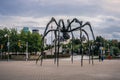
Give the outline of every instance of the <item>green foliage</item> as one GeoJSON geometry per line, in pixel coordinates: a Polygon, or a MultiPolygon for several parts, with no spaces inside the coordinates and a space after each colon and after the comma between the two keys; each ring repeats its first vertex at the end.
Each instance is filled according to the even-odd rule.
{"type": "Polygon", "coordinates": [[[73,42],[73,44],[77,44],[76,45],[81,43],[79,39],[74,39],[73,42]]]}
{"type": "Polygon", "coordinates": [[[120,51],[118,47],[114,47],[112,48],[113,50],[113,54],[116,56],[120,55],[120,53],[119,55],[120,51]]]}
{"type": "Polygon", "coordinates": [[[99,44],[96,46],[101,47],[99,46],[104,46],[104,43],[105,39],[101,36],[97,36],[95,42],[97,42],[99,44]]]}
{"type": "MultiPolygon", "coordinates": [[[[113,47],[113,55],[117,56],[120,55],[120,42],[116,40],[107,40],[101,36],[97,36],[95,42],[94,42],[91,40],[90,40],[88,45],[88,41],[87,43],[83,43],[82,46],[83,50],[85,51],[86,50],[87,51],[89,47],[89,45],[92,45],[94,46],[94,55],[98,55],[100,52],[100,47],[103,47],[107,55],[108,55],[107,51],[108,52],[109,49],[110,51],[110,47],[113,47]]],[[[79,39],[74,39],[73,42],[73,51],[77,53],[78,53],[78,50],[80,50],[81,44],[79,39]]],[[[71,50],[71,46],[72,44],[71,41],[68,45],[67,43],[68,48],[71,50]]]]}
{"type": "Polygon", "coordinates": [[[120,50],[120,42],[118,42],[118,47],[120,50]]]}
{"type": "Polygon", "coordinates": [[[20,33],[18,33],[16,29],[12,28],[12,29],[3,28],[5,29],[0,29],[0,46],[3,45],[3,48],[1,48],[0,49],[2,49],[2,52],[7,52],[8,50],[7,41],[8,43],[8,37],[9,35],[9,39],[10,45],[9,44],[10,52],[18,53],[16,52],[25,52],[26,50],[26,44],[28,41],[28,50],[30,53],[35,52],[35,53],[39,51],[40,51],[41,47],[41,40],[42,36],[40,34],[36,33],[31,33],[30,31],[26,32],[25,33],[22,29],[20,33]],[[4,35],[8,34],[7,35],[7,36],[4,35]]]}
{"type": "MultiPolygon", "coordinates": [[[[59,58],[66,58],[71,56],[68,54],[59,54],[59,58]]],[[[54,58],[54,55],[45,55],[44,58],[46,59],[50,58],[54,58]]]]}
{"type": "MultiPolygon", "coordinates": [[[[7,52],[8,50],[7,41],[8,43],[8,37],[9,35],[9,40],[10,44],[9,49],[10,47],[10,52],[15,52],[13,53],[21,52],[22,52],[22,53],[26,51],[26,44],[28,41],[28,52],[31,53],[36,53],[42,49],[40,48],[44,46],[41,46],[42,42],[41,39],[42,41],[42,35],[41,35],[37,33],[31,33],[30,31],[26,32],[25,33],[22,29],[20,33],[18,33],[16,29],[12,28],[12,29],[3,28],[5,29],[0,29],[0,48],[2,52],[7,52]],[[7,35],[7,36],[4,35],[8,34],[7,35]]],[[[100,45],[101,46],[103,46],[106,51],[109,49],[111,48],[109,47],[113,47],[114,56],[115,54],[116,56],[120,54],[117,53],[120,53],[120,42],[119,42],[116,40],[106,40],[101,36],[97,36],[95,42],[94,41],[95,50],[95,54],[98,54],[99,52],[100,45]]],[[[80,51],[81,43],[79,39],[74,39],[73,42],[73,50],[74,52],[78,52],[79,49],[80,51]]],[[[70,43],[66,44],[62,44],[63,48],[65,48],[65,49],[70,51],[71,49],[71,40],[70,43]]],[[[82,48],[85,50],[87,49],[89,44],[87,43],[89,42],[82,44],[82,48]]],[[[49,45],[44,49],[49,49],[52,47],[49,45]]],[[[92,44],[92,41],[90,41],[90,44],[92,44]]]]}

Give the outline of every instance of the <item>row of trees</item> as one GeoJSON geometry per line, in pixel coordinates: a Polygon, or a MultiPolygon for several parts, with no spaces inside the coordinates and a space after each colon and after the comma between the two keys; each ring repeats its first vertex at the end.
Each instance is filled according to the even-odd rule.
{"type": "MultiPolygon", "coordinates": [[[[5,29],[0,29],[0,48],[1,52],[7,52],[8,50],[8,46],[9,48],[9,51],[13,53],[22,52],[24,53],[26,51],[27,45],[26,45],[28,42],[28,52],[30,53],[34,53],[32,52],[36,53],[41,50],[41,46],[42,48],[41,43],[42,35],[41,35],[38,33],[31,33],[30,31],[26,32],[27,31],[22,30],[19,32],[17,32],[17,30],[13,28],[14,29],[10,29],[4,28],[5,29]],[[8,45],[8,36],[9,38],[9,47],[8,45]]],[[[100,53],[99,52],[100,47],[104,47],[104,49],[107,53],[108,50],[113,50],[111,51],[115,54],[113,55],[119,55],[116,53],[120,53],[120,42],[116,40],[107,40],[100,36],[98,36],[97,35],[96,40],[95,42],[91,41],[90,40],[90,45],[94,45],[95,53],[96,55],[100,53]]],[[[81,43],[79,39],[74,39],[73,42],[73,51],[77,53],[79,52],[81,45],[81,43]]],[[[69,43],[64,45],[63,43],[63,48],[67,47],[70,52],[71,48],[71,40],[69,43]]],[[[88,43],[84,43],[82,46],[82,47],[84,50],[88,50],[89,46],[88,48],[88,43]]],[[[48,49],[52,47],[48,46],[45,48],[48,49]]]]}
{"type": "Polygon", "coordinates": [[[95,46],[96,44],[96,48],[98,51],[99,47],[103,46],[102,47],[104,48],[105,52],[109,51],[111,55],[115,55],[116,56],[120,54],[120,42],[119,41],[114,39],[112,40],[107,40],[104,38],[100,36],[97,36],[96,39],[95,43],[96,42],[95,46]]]}
{"type": "Polygon", "coordinates": [[[41,41],[42,35],[41,35],[38,33],[31,33],[30,31],[24,32],[26,31],[22,30],[19,32],[17,32],[17,30],[13,28],[11,29],[3,28],[5,29],[0,29],[0,50],[3,52],[7,52],[8,51],[8,47],[9,47],[9,51],[13,53],[21,52],[25,52],[26,50],[27,45],[26,45],[28,42],[28,52],[30,53],[35,52],[35,53],[39,51],[40,51],[41,45],[41,41]],[[8,44],[8,40],[9,38],[9,42],[8,44]]]}
{"type": "MultiPolygon", "coordinates": [[[[106,53],[111,53],[111,54],[116,56],[120,55],[120,42],[117,40],[107,40],[101,36],[97,36],[95,41],[94,43],[91,39],[89,42],[89,45],[87,41],[85,44],[84,42],[81,46],[81,42],[78,38],[73,40],[73,52],[77,53],[78,55],[80,52],[81,47],[82,45],[82,49],[83,47],[85,53],[87,53],[87,52],[91,47],[92,46],[95,52],[94,51],[95,54],[93,55],[99,55],[100,53],[100,47],[103,47],[103,49],[105,52],[106,53]],[[89,46],[90,44],[90,48],[89,46]]],[[[71,50],[71,40],[70,43],[64,45],[63,43],[63,48],[67,48],[67,50],[71,50]]]]}

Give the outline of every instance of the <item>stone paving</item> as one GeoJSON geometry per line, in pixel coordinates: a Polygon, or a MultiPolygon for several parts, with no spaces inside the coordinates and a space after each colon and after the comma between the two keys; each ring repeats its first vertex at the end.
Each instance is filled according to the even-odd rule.
{"type": "Polygon", "coordinates": [[[97,60],[94,61],[94,65],[90,64],[89,64],[88,60],[84,60],[84,64],[82,68],[79,61],[74,61],[73,65],[70,61],[66,60],[60,60],[60,64],[58,68],[56,65],[57,64],[54,64],[53,60],[44,60],[43,64],[42,68],[39,63],[37,64],[36,65],[35,61],[4,61],[0,61],[0,80],[120,80],[120,60],[105,60],[104,62],[100,62],[97,60]]]}

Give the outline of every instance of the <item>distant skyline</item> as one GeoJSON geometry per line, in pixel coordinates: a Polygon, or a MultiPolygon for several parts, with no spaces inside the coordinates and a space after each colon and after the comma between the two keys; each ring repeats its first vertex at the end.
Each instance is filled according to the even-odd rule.
{"type": "MultiPolygon", "coordinates": [[[[14,27],[18,26],[39,27],[45,27],[51,18],[51,17],[55,17],[57,20],[60,19],[65,19],[63,20],[71,19],[75,18],[75,17],[82,21],[87,22],[88,20],[91,24],[94,31],[95,36],[103,36],[104,38],[111,39],[119,39],[120,41],[120,4],[120,0],[0,0],[0,27],[14,27]]],[[[43,33],[43,28],[42,31],[43,33]]]]}

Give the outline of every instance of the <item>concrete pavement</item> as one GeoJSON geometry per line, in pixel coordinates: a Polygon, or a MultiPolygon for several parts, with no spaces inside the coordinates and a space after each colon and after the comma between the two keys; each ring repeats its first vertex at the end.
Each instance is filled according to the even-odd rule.
{"type": "Polygon", "coordinates": [[[44,60],[42,68],[39,63],[37,64],[35,64],[35,61],[8,61],[10,62],[4,61],[0,61],[0,80],[120,80],[120,60],[105,60],[104,62],[100,62],[97,60],[94,61],[94,65],[90,64],[89,64],[88,60],[84,60],[84,64],[82,68],[80,65],[80,60],[74,61],[73,65],[70,61],[66,60],[60,60],[60,65],[58,68],[54,63],[52,59],[50,60],[44,60]]]}

